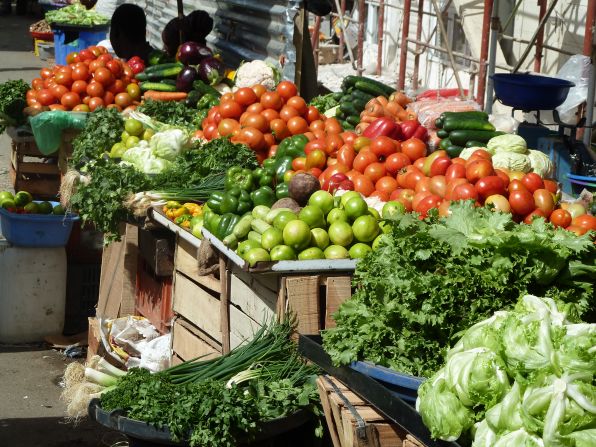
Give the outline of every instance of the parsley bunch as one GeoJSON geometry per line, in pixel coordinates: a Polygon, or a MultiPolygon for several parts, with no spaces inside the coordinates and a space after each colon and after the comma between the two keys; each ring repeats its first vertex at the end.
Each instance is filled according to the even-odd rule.
{"type": "Polygon", "coordinates": [[[102,156],[105,151],[109,152],[114,144],[120,141],[124,127],[124,122],[122,117],[118,111],[114,108],[100,108],[89,114],[84,129],[72,142],[73,148],[72,160],[71,163],[75,166],[81,166],[102,156]]]}
{"type": "Polygon", "coordinates": [[[0,134],[4,132],[7,126],[17,126],[26,122],[25,116],[23,114],[23,110],[26,106],[26,93],[31,87],[21,79],[17,80],[10,80],[1,84],[0,85],[0,134]]]}
{"type": "Polygon", "coordinates": [[[159,122],[175,126],[186,127],[193,129],[199,129],[201,124],[200,120],[200,116],[197,109],[186,106],[183,102],[171,101],[164,101],[146,100],[137,110],[146,115],[159,122]]]}

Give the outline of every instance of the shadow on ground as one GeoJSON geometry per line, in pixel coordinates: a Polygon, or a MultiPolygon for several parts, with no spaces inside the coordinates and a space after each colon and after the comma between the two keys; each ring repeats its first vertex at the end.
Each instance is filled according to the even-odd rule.
{"type": "MultiPolygon", "coordinates": [[[[15,52],[29,52],[33,47],[33,39],[29,37],[29,26],[42,18],[34,15],[18,16],[13,14],[8,16],[0,16],[0,26],[1,34],[6,37],[0,40],[0,52],[8,51],[15,52]],[[6,38],[11,35],[13,38],[6,38]]],[[[5,63],[0,63],[0,70],[7,69],[5,63]]],[[[22,69],[28,70],[27,66],[22,69]]]]}

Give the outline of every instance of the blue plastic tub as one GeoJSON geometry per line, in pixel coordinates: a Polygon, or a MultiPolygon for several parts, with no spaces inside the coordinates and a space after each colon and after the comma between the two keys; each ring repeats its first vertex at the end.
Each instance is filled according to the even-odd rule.
{"type": "Polygon", "coordinates": [[[97,26],[93,27],[87,27],[61,26],[57,25],[51,27],[54,34],[54,44],[55,60],[57,65],[65,65],[67,55],[72,52],[78,52],[84,49],[97,44],[107,38],[108,25],[97,26]]]}
{"type": "Polygon", "coordinates": [[[352,363],[349,367],[380,382],[393,393],[410,404],[414,404],[417,398],[417,391],[419,387],[425,379],[405,374],[400,373],[391,369],[376,365],[372,363],[358,361],[352,363]]]}
{"type": "MultiPolygon", "coordinates": [[[[8,242],[15,246],[40,248],[65,246],[67,244],[74,222],[80,218],[76,215],[68,214],[64,216],[59,215],[21,214],[12,213],[4,209],[0,208],[0,225],[3,235],[8,242]]],[[[53,206],[58,205],[58,202],[50,202],[53,206]]]]}
{"type": "Polygon", "coordinates": [[[525,111],[536,110],[553,110],[565,101],[570,89],[575,84],[566,80],[555,78],[536,75],[499,73],[491,76],[494,83],[495,96],[504,104],[511,107],[525,111]]]}
{"type": "Polygon", "coordinates": [[[565,175],[570,183],[571,183],[572,189],[575,194],[579,194],[585,189],[591,192],[596,192],[596,177],[591,177],[572,174],[569,173],[565,175]]]}

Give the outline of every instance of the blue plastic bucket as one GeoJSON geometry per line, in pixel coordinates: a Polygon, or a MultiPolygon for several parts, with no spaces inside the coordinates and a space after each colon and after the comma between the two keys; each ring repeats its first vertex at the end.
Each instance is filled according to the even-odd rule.
{"type": "Polygon", "coordinates": [[[494,84],[495,96],[504,104],[513,108],[527,111],[534,110],[553,110],[565,101],[570,89],[575,84],[566,80],[544,76],[525,74],[517,74],[499,73],[491,76],[494,84]]]}
{"type": "Polygon", "coordinates": [[[585,189],[591,192],[596,192],[596,177],[590,177],[567,173],[566,176],[571,184],[574,193],[579,194],[585,189]]]}
{"type": "Polygon", "coordinates": [[[55,60],[57,65],[66,65],[66,58],[69,53],[74,52],[78,52],[89,47],[97,44],[107,37],[108,24],[104,26],[86,27],[72,27],[52,26],[52,30],[54,34],[54,44],[55,60]]]}

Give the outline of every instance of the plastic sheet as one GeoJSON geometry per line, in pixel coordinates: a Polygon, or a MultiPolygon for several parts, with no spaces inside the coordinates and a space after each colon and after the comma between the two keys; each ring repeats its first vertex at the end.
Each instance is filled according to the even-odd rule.
{"type": "Polygon", "coordinates": [[[30,118],[30,123],[36,143],[40,152],[45,155],[49,155],[55,152],[59,149],[62,138],[62,131],[65,129],[83,129],[86,121],[86,113],[79,113],[59,111],[44,112],[30,118]]]}
{"type": "Polygon", "coordinates": [[[570,89],[566,99],[562,104],[557,107],[560,119],[567,124],[574,124],[577,122],[576,111],[577,107],[586,101],[588,92],[588,85],[590,73],[592,66],[590,57],[581,55],[574,55],[569,58],[566,63],[562,66],[556,77],[562,79],[572,82],[576,85],[570,89]]]}

